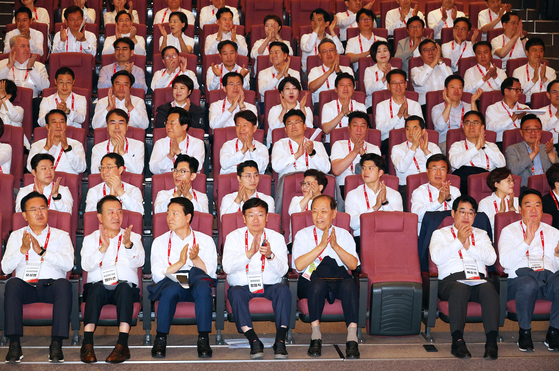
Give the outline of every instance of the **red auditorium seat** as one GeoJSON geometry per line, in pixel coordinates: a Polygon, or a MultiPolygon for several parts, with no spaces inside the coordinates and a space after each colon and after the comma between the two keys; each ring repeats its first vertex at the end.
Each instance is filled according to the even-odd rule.
{"type": "MultiPolygon", "coordinates": [[[[250,51],[254,45],[256,41],[267,38],[266,36],[263,24],[253,24],[251,30],[251,34],[250,51]]],[[[292,36],[292,28],[289,26],[283,25],[280,31],[280,35],[283,40],[287,41],[291,44],[292,50],[293,48],[295,52],[292,36]]]]}
{"type": "MultiPolygon", "coordinates": [[[[322,128],[322,111],[325,104],[338,99],[338,96],[335,90],[327,90],[320,92],[319,97],[319,112],[318,119],[319,127],[322,128]]],[[[363,92],[355,90],[353,94],[352,99],[360,103],[365,104],[366,94],[363,92]]]]}
{"type": "MultiPolygon", "coordinates": [[[[275,106],[281,104],[280,94],[278,90],[270,90],[265,92],[264,107],[264,132],[267,133],[269,128],[268,123],[268,118],[270,109],[275,106]]],[[[299,94],[298,101],[300,102],[303,97],[308,94],[306,102],[306,107],[310,108],[312,112],[314,109],[312,102],[311,92],[303,89],[299,94]]]]}
{"type": "MultiPolygon", "coordinates": [[[[152,175],[152,196],[151,198],[154,202],[156,198],[159,191],[173,189],[175,185],[172,171],[167,173],[152,175]]],[[[203,173],[198,173],[196,177],[192,183],[192,187],[194,190],[206,194],[206,175],[203,173]]]]}
{"type": "MultiPolygon", "coordinates": [[[[365,70],[370,67],[376,64],[372,58],[369,57],[359,58],[358,65],[358,81],[356,81],[357,85],[357,90],[364,92],[366,92],[366,88],[364,82],[365,70]]],[[[401,69],[402,67],[402,59],[393,57],[395,58],[391,58],[389,63],[394,67],[401,69]]]]}
{"type": "MultiPolygon", "coordinates": [[[[427,129],[431,129],[434,130],[434,123],[432,117],[432,111],[433,107],[443,102],[443,89],[438,91],[431,91],[426,93],[426,103],[428,115],[424,118],[425,120],[427,129]]],[[[463,92],[461,101],[469,104],[471,101],[472,93],[463,92]]]]}
{"type": "MultiPolygon", "coordinates": [[[[391,156],[393,147],[406,141],[407,141],[405,132],[406,128],[401,128],[399,129],[394,129],[390,130],[389,135],[389,157],[388,155],[389,173],[391,175],[396,175],[396,170],[392,161],[391,156]]],[[[438,131],[427,129],[428,134],[429,138],[429,142],[433,143],[438,145],[439,135],[438,131]]],[[[394,189],[398,190],[398,186],[394,189]]]]}
{"type": "MultiPolygon", "coordinates": [[[[373,93],[372,96],[372,107],[376,107],[380,103],[385,100],[391,99],[391,94],[389,90],[381,90],[373,93]]],[[[417,102],[419,98],[419,94],[416,92],[408,89],[405,93],[406,98],[417,102]]],[[[371,127],[376,128],[375,116],[376,115],[372,115],[371,127]]]]}
{"type": "MultiPolygon", "coordinates": [[[[84,122],[82,124],[82,128],[87,129],[89,128],[89,124],[91,115],[91,107],[90,102],[92,101],[91,96],[92,93],[91,90],[86,89],[74,86],[72,89],[73,92],[77,94],[85,97],[87,103],[86,106],[86,114],[84,122]]],[[[57,93],[57,87],[49,87],[51,88],[44,89],[42,94],[43,98],[44,98],[57,93]]],[[[53,72],[56,73],[56,71],[53,72]]],[[[84,145],[85,147],[85,142],[84,145]]]]}
{"type": "Polygon", "coordinates": [[[330,4],[330,0],[291,0],[290,5],[291,23],[293,39],[298,41],[302,35],[309,32],[301,32],[302,25],[309,25],[311,13],[316,9],[321,8],[329,12],[330,4]]]}
{"type": "MultiPolygon", "coordinates": [[[[14,106],[18,106],[23,108],[24,114],[22,123],[23,133],[31,143],[31,136],[33,128],[33,119],[32,115],[33,109],[33,90],[30,88],[18,87],[17,92],[17,96],[13,103],[14,106]]],[[[4,126],[7,127],[8,125],[4,126]]]]}
{"type": "Polygon", "coordinates": [[[547,96],[547,92],[541,92],[539,93],[533,93],[531,97],[531,105],[533,109],[541,108],[547,106],[551,104],[550,100],[547,96]]]}
{"type": "MultiPolygon", "coordinates": [[[[315,67],[320,66],[323,64],[321,59],[320,59],[318,55],[311,55],[313,56],[308,56],[307,61],[307,72],[310,72],[311,69],[315,67]]],[[[349,67],[351,66],[350,59],[348,56],[344,55],[339,55],[340,65],[343,66],[349,67]]]]}
{"type": "MultiPolygon", "coordinates": [[[[15,203],[13,195],[14,185],[14,176],[10,174],[0,174],[0,194],[11,195],[7,197],[3,197],[3,202],[0,203],[0,239],[7,241],[9,233],[10,233],[12,224],[12,215],[15,209],[15,203]]],[[[18,182],[19,185],[19,179],[18,182]]]]}
{"type": "MultiPolygon", "coordinates": [[[[332,144],[339,140],[349,140],[350,136],[348,128],[338,128],[333,130],[330,134],[330,140],[332,144]]],[[[366,138],[365,139],[366,142],[378,146],[380,150],[381,142],[381,132],[376,129],[368,129],[366,138]]]]}
{"type": "Polygon", "coordinates": [[[55,87],[55,74],[58,69],[62,67],[68,67],[72,69],[75,75],[75,87],[86,89],[91,93],[93,89],[93,77],[95,65],[95,61],[92,55],[83,53],[56,53],[49,56],[49,78],[51,87],[55,87]]]}
{"type": "MultiPolygon", "coordinates": [[[[403,28],[398,28],[394,30],[394,41],[395,49],[396,49],[399,41],[408,37],[409,37],[408,31],[406,27],[401,27],[403,28]]],[[[426,24],[426,27],[424,28],[423,37],[428,38],[432,35],[434,35],[434,30],[430,28],[429,29],[426,24]]],[[[394,52],[395,53],[396,50],[394,52]]]]}
{"type": "MultiPolygon", "coordinates": [[[[408,74],[408,90],[413,90],[412,77],[412,76],[411,72],[414,67],[420,67],[424,65],[424,63],[421,57],[411,57],[408,63],[408,71],[406,71],[408,74]]],[[[449,67],[452,65],[451,60],[448,58],[443,58],[444,63],[449,67]]]]}
{"type": "MultiPolygon", "coordinates": [[[[507,147],[514,144],[519,143],[523,141],[520,131],[520,129],[514,129],[512,130],[507,130],[503,132],[503,154],[505,154],[507,147]]],[[[547,131],[542,131],[541,142],[543,144],[547,143],[553,136],[551,132],[547,131]]]]}
{"type": "MultiPolygon", "coordinates": [[[[406,191],[406,210],[411,213],[411,200],[413,192],[416,189],[420,186],[428,182],[428,177],[426,172],[422,173],[411,175],[406,178],[406,182],[407,186],[406,191]]],[[[451,181],[451,185],[459,189],[460,187],[460,178],[456,175],[450,174],[450,172],[447,176],[447,180],[451,181]]]]}
{"type": "MultiPolygon", "coordinates": [[[[458,73],[460,76],[464,76],[467,69],[476,65],[477,63],[476,57],[468,57],[464,58],[461,58],[458,63],[458,73]]],[[[492,64],[499,68],[502,68],[502,62],[501,60],[496,58],[492,58],[491,61],[492,64]]]]}
{"type": "MultiPolygon", "coordinates": [[[[10,173],[14,176],[14,186],[18,186],[23,179],[24,159],[24,148],[23,144],[24,130],[22,127],[17,127],[9,125],[4,125],[4,133],[0,139],[0,143],[6,143],[11,145],[12,149],[12,160],[10,169],[10,173]]],[[[9,229],[9,228],[4,230],[5,234],[9,229]]],[[[9,213],[4,216],[8,217],[9,213]]],[[[30,136],[28,136],[29,140],[30,136]]]]}
{"type": "MultiPolygon", "coordinates": [[[[503,100],[503,96],[500,90],[496,90],[488,92],[484,92],[481,96],[478,103],[478,110],[485,115],[486,111],[489,106],[502,100],[503,100]]],[[[522,93],[519,98],[519,103],[524,104],[526,101],[526,96],[522,93]]]]}
{"type": "MultiPolygon", "coordinates": [[[[355,175],[350,175],[345,178],[344,197],[345,198],[349,192],[364,184],[361,174],[353,174],[355,175]]],[[[385,184],[388,188],[392,188],[394,190],[398,191],[399,184],[399,180],[397,176],[387,174],[383,174],[380,179],[381,182],[385,182],[385,184]]]]}
{"type": "MultiPolygon", "coordinates": [[[[474,198],[478,203],[484,198],[489,196],[493,193],[490,189],[487,184],[487,178],[490,173],[481,173],[479,174],[473,174],[468,177],[468,194],[474,198]]],[[[514,184],[514,194],[517,198],[520,194],[521,177],[513,174],[514,184]]]]}
{"type": "MultiPolygon", "coordinates": [[[[130,92],[131,96],[135,96],[145,100],[145,93],[144,89],[131,87],[130,92]]],[[[102,89],[98,89],[98,99],[103,99],[101,98],[107,97],[109,88],[100,88],[102,89]]]]}
{"type": "MultiPolygon", "coordinates": [[[[87,0],[87,7],[95,10],[96,14],[96,18],[94,23],[99,26],[101,18],[103,20],[103,0],[87,0]]],[[[61,12],[68,7],[72,5],[75,5],[73,0],[60,0],[60,8],[61,12]]],[[[145,24],[145,14],[143,18],[139,11],[139,18],[141,22],[145,24]]],[[[138,8],[142,5],[138,4],[134,4],[134,9],[138,10],[138,8]]],[[[53,20],[51,17],[51,21],[53,20]]]]}
{"type": "MultiPolygon", "coordinates": [[[[551,189],[547,180],[546,174],[541,174],[539,175],[533,175],[528,178],[528,182],[527,186],[528,188],[532,188],[538,190],[542,195],[542,196],[547,194],[551,192],[551,189]]],[[[516,189],[515,192],[516,194],[516,189]]]]}
{"type": "MultiPolygon", "coordinates": [[[[30,29],[31,28],[40,32],[43,34],[43,55],[38,57],[36,60],[41,63],[46,64],[48,60],[49,54],[49,44],[50,40],[49,25],[43,23],[35,22],[30,25],[30,29]]],[[[5,32],[7,33],[17,28],[15,23],[9,23],[4,26],[6,27],[5,32]]],[[[50,12],[52,12],[52,9],[46,9],[50,12]]],[[[51,14],[51,24],[53,19],[51,14]]],[[[37,3],[34,5],[39,6],[37,3]]]]}

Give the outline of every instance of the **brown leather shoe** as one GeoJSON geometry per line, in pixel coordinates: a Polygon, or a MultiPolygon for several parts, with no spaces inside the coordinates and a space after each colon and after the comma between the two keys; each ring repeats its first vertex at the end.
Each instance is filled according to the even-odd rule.
{"type": "Polygon", "coordinates": [[[92,344],[83,344],[80,350],[80,358],[82,362],[87,363],[92,363],[97,362],[96,355],[95,357],[94,349],[92,344]]]}
{"type": "Polygon", "coordinates": [[[120,363],[126,361],[124,360],[130,359],[130,355],[129,348],[121,345],[117,343],[115,347],[109,356],[107,357],[106,362],[111,363],[120,363]]]}

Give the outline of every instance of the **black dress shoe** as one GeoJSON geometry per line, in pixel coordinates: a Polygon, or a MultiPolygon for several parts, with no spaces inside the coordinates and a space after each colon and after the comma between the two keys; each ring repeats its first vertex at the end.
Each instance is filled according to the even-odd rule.
{"type": "Polygon", "coordinates": [[[156,337],[151,352],[152,357],[157,358],[165,358],[166,356],[166,338],[164,337],[156,337]]]}
{"type": "Polygon", "coordinates": [[[498,357],[498,347],[496,343],[487,343],[485,346],[484,359],[491,360],[496,360],[498,357]]]}
{"type": "Polygon", "coordinates": [[[534,348],[531,336],[531,330],[525,330],[521,328],[519,330],[519,336],[517,344],[518,344],[519,348],[520,351],[527,352],[533,352],[534,348]]]}
{"type": "Polygon", "coordinates": [[[59,363],[60,362],[64,362],[64,356],[62,350],[62,344],[57,341],[52,341],[49,347],[49,362],[59,363]]]}
{"type": "Polygon", "coordinates": [[[471,355],[466,346],[465,342],[463,339],[459,340],[455,343],[454,344],[454,341],[451,347],[451,354],[455,356],[457,358],[464,359],[471,358],[471,355]]]}
{"type": "Polygon", "coordinates": [[[19,342],[11,342],[9,346],[9,350],[6,356],[5,362],[8,363],[20,363],[23,358],[23,355],[21,346],[19,342]]]}
{"type": "Polygon", "coordinates": [[[197,343],[198,358],[211,358],[212,356],[212,350],[209,343],[209,338],[207,337],[199,337],[197,343]]]}
{"type": "Polygon", "coordinates": [[[320,357],[321,355],[322,341],[321,339],[313,339],[315,340],[311,340],[311,341],[307,354],[312,357],[320,357]]]}
{"type": "Polygon", "coordinates": [[[264,355],[263,351],[264,349],[263,343],[259,340],[256,341],[251,343],[250,346],[251,347],[250,356],[251,359],[255,359],[262,358],[264,355]]]}
{"type": "Polygon", "coordinates": [[[549,349],[547,350],[555,352],[559,351],[559,331],[550,327],[547,332],[545,341],[544,342],[545,346],[549,349]]]}
{"type": "Polygon", "coordinates": [[[346,344],[346,358],[349,359],[359,359],[360,357],[360,353],[358,347],[358,343],[354,341],[348,341],[346,344]]]}
{"type": "Polygon", "coordinates": [[[276,341],[273,345],[274,354],[274,358],[279,359],[286,359],[288,358],[288,354],[286,348],[285,341],[276,341]]]}

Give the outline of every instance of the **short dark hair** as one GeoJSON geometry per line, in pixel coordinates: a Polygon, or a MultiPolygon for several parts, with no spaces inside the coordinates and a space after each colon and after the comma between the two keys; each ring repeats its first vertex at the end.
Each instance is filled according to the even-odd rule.
{"type": "Polygon", "coordinates": [[[130,73],[126,70],[121,70],[112,75],[111,80],[111,84],[113,85],[115,80],[120,76],[127,76],[129,79],[131,88],[134,85],[135,81],[135,77],[130,73]]]}
{"type": "Polygon", "coordinates": [[[376,55],[380,46],[385,45],[388,49],[391,54],[391,50],[390,46],[388,42],[383,40],[378,40],[380,41],[375,41],[371,46],[369,50],[370,57],[372,58],[375,63],[377,63],[376,55]]]}
{"type": "Polygon", "coordinates": [[[133,20],[131,15],[125,10],[122,10],[118,12],[115,17],[115,23],[118,23],[119,18],[124,15],[128,16],[131,22],[133,20]]]}
{"type": "Polygon", "coordinates": [[[108,112],[105,118],[105,120],[108,124],[109,118],[112,114],[115,114],[124,119],[127,125],[129,122],[129,117],[127,113],[123,110],[119,108],[114,108],[108,112]]]}
{"type": "Polygon", "coordinates": [[[225,74],[222,79],[222,85],[225,87],[228,83],[228,81],[230,78],[239,77],[242,83],[244,82],[244,78],[243,77],[240,73],[236,72],[229,72],[225,74]]]}
{"type": "Polygon", "coordinates": [[[265,25],[268,20],[273,20],[281,27],[279,28],[283,27],[283,23],[281,18],[278,16],[274,14],[270,14],[266,16],[265,17],[263,21],[263,25],[265,25]]]}
{"type": "Polygon", "coordinates": [[[322,171],[314,169],[309,169],[304,172],[304,177],[311,176],[309,177],[314,177],[317,181],[318,185],[322,185],[323,187],[323,192],[326,187],[328,183],[328,179],[326,175],[322,171]]]}
{"type": "Polygon", "coordinates": [[[469,203],[472,207],[473,208],[475,213],[477,213],[478,208],[478,204],[477,202],[472,196],[468,195],[460,195],[460,196],[456,198],[453,202],[452,211],[457,212],[460,203],[469,203]]]}
{"type": "Polygon", "coordinates": [[[98,214],[102,214],[103,210],[103,205],[107,202],[114,201],[119,202],[119,203],[122,207],[122,204],[120,200],[115,196],[113,195],[106,195],[97,202],[96,209],[98,214]]]}
{"type": "Polygon", "coordinates": [[[462,83],[462,86],[466,85],[465,84],[464,79],[459,75],[451,74],[445,79],[444,84],[445,88],[447,88],[451,81],[458,80],[462,83]]]}
{"type": "Polygon", "coordinates": [[[326,37],[323,39],[322,39],[317,48],[317,50],[321,50],[320,49],[323,44],[325,44],[329,43],[335,46],[336,52],[337,50],[337,49],[336,45],[333,40],[330,39],[326,37]]]}
{"type": "Polygon", "coordinates": [[[504,14],[503,14],[501,18],[501,22],[502,24],[507,23],[509,22],[511,17],[514,16],[515,16],[520,19],[519,15],[517,13],[513,12],[508,12],[504,14]]]}
{"type": "Polygon", "coordinates": [[[466,17],[459,17],[455,19],[453,23],[455,25],[459,22],[463,22],[467,23],[468,27],[468,31],[470,31],[472,28],[472,24],[470,20],[466,17]]]}
{"type": "Polygon", "coordinates": [[[431,39],[426,39],[422,41],[421,42],[418,48],[421,54],[424,47],[425,46],[430,43],[437,45],[435,41],[431,39]]]}
{"type": "Polygon", "coordinates": [[[172,107],[169,111],[167,115],[167,118],[172,114],[176,113],[179,114],[179,122],[181,126],[183,126],[187,125],[188,128],[190,128],[192,119],[190,113],[183,108],[181,107],[172,107]]]}
{"type": "Polygon", "coordinates": [[[22,211],[26,213],[26,205],[29,200],[36,198],[42,198],[47,206],[48,206],[48,201],[45,195],[42,194],[36,191],[32,191],[21,199],[20,206],[22,211]]]}
{"type": "Polygon", "coordinates": [[[423,29],[425,26],[425,21],[421,18],[418,16],[411,16],[407,21],[406,27],[409,31],[410,24],[416,21],[417,21],[421,22],[423,29]]]}
{"type": "Polygon", "coordinates": [[[165,55],[166,51],[171,49],[175,51],[178,54],[176,55],[180,55],[180,54],[179,50],[175,47],[171,45],[169,45],[167,46],[161,50],[160,54],[161,54],[162,59],[165,59],[165,55]]]}
{"type": "Polygon", "coordinates": [[[70,5],[72,6],[67,7],[65,11],[64,12],[64,18],[67,20],[69,16],[69,15],[74,13],[79,12],[82,17],[83,17],[83,10],[79,7],[75,5],[70,5]]]}
{"type": "Polygon", "coordinates": [[[22,6],[15,10],[14,18],[18,16],[20,13],[24,13],[27,14],[29,19],[31,20],[32,18],[32,13],[30,9],[28,7],[22,6]]]}
{"type": "Polygon", "coordinates": [[[182,206],[185,216],[189,215],[190,213],[191,217],[190,223],[192,223],[192,219],[194,215],[194,206],[193,204],[188,198],[184,197],[172,197],[170,201],[168,207],[172,204],[177,204],[181,206],[182,206]]]}
{"type": "Polygon", "coordinates": [[[182,84],[186,86],[191,95],[194,89],[194,83],[192,79],[189,76],[180,74],[182,75],[180,75],[176,76],[172,81],[172,87],[174,87],[176,83],[177,84],[182,84]]]}
{"type": "Polygon", "coordinates": [[[219,9],[216,14],[216,19],[219,20],[221,18],[222,14],[227,13],[231,14],[232,17],[233,15],[232,11],[228,8],[227,7],[223,7],[219,9]]]}
{"type": "Polygon", "coordinates": [[[283,42],[278,41],[274,41],[269,44],[269,49],[270,49],[275,46],[280,47],[281,51],[285,54],[289,54],[289,49],[287,45],[283,42]]]}
{"type": "Polygon", "coordinates": [[[552,164],[548,169],[546,172],[546,177],[549,185],[552,191],[555,189],[555,183],[559,181],[559,164],[552,164]]]}
{"type": "Polygon", "coordinates": [[[541,127],[542,125],[542,123],[540,118],[534,114],[527,114],[521,119],[520,128],[521,130],[523,126],[526,121],[531,120],[537,120],[540,124],[541,127]]]}
{"type": "Polygon", "coordinates": [[[430,163],[435,162],[443,161],[446,163],[447,167],[447,173],[450,173],[451,171],[451,167],[450,163],[448,159],[445,155],[438,153],[440,154],[435,154],[428,158],[426,162],[426,169],[428,169],[430,164],[430,163]]]}
{"type": "Polygon", "coordinates": [[[113,42],[113,46],[116,50],[117,45],[121,43],[124,43],[128,45],[131,51],[134,51],[135,45],[133,41],[128,37],[122,37],[117,39],[113,42]]]}
{"type": "Polygon", "coordinates": [[[258,124],[258,120],[257,117],[252,111],[248,110],[238,111],[234,116],[234,121],[236,124],[237,119],[240,118],[244,119],[252,124],[253,126],[258,124]]]}
{"type": "Polygon", "coordinates": [[[355,118],[360,118],[365,120],[367,124],[367,127],[370,127],[370,119],[369,115],[365,112],[361,111],[352,111],[348,116],[348,126],[350,126],[352,122],[355,118]]]}
{"type": "Polygon", "coordinates": [[[18,88],[14,81],[9,79],[2,79],[0,81],[4,81],[5,83],[5,90],[7,95],[11,94],[10,102],[13,103],[15,100],[17,96],[17,92],[18,88]]]}
{"type": "Polygon", "coordinates": [[[59,114],[63,116],[66,122],[67,118],[67,116],[65,112],[59,109],[52,109],[47,113],[45,117],[45,121],[46,125],[49,125],[49,119],[51,115],[55,114],[59,114]]]}
{"type": "MultiPolygon", "coordinates": [[[[540,200],[542,199],[542,195],[540,191],[539,191],[535,189],[529,188],[520,193],[519,202],[520,207],[522,206],[522,202],[524,197],[531,194],[536,195],[540,198],[540,200]]],[[[507,14],[509,13],[504,13],[507,14]]]]}
{"type": "Polygon", "coordinates": [[[278,88],[279,92],[283,92],[284,89],[287,83],[290,83],[300,92],[302,89],[300,82],[296,78],[291,76],[286,76],[288,77],[283,78],[278,85],[278,88]]]}
{"type": "Polygon", "coordinates": [[[171,13],[169,17],[169,19],[170,21],[171,17],[175,16],[179,17],[179,20],[180,22],[185,24],[186,25],[182,27],[181,32],[184,33],[188,27],[188,19],[185,13],[179,11],[175,11],[171,13]]]}
{"type": "Polygon", "coordinates": [[[257,171],[259,171],[258,164],[253,160],[248,160],[243,162],[242,162],[237,165],[237,175],[240,177],[246,168],[251,167],[253,167],[257,169],[257,171]]]}
{"type": "Polygon", "coordinates": [[[353,87],[355,84],[355,78],[350,74],[346,72],[341,72],[339,73],[338,73],[336,78],[335,81],[335,86],[337,89],[339,82],[343,79],[350,79],[352,83],[353,87]]]}
{"type": "Polygon", "coordinates": [[[3,136],[4,132],[4,123],[2,119],[0,117],[0,139],[3,136]]]}
{"type": "Polygon", "coordinates": [[[392,76],[397,75],[399,75],[403,76],[405,81],[407,81],[407,73],[401,69],[392,69],[386,76],[386,81],[391,84],[391,80],[392,76]]]}
{"type": "Polygon", "coordinates": [[[549,83],[547,87],[547,92],[550,93],[551,93],[552,86],[557,83],[559,83],[559,79],[556,79],[550,82],[549,83]]]}
{"type": "Polygon", "coordinates": [[[385,167],[386,167],[386,163],[385,159],[377,154],[373,153],[367,153],[363,155],[362,155],[360,160],[359,163],[362,167],[366,161],[370,161],[374,162],[378,169],[384,171],[385,167]]]}
{"type": "Polygon", "coordinates": [[[48,153],[37,153],[37,154],[33,156],[30,162],[31,168],[36,171],[39,163],[44,160],[49,160],[53,165],[55,161],[55,160],[53,156],[48,153]]]}
{"type": "Polygon", "coordinates": [[[410,115],[412,116],[407,116],[409,117],[405,119],[405,123],[404,128],[408,122],[413,121],[418,121],[421,129],[423,129],[422,130],[426,128],[426,125],[424,120],[421,116],[415,115],[410,115]]]}
{"type": "Polygon", "coordinates": [[[463,119],[465,120],[466,117],[470,115],[474,115],[478,117],[480,120],[482,125],[485,126],[486,124],[484,116],[481,112],[473,110],[470,110],[464,114],[463,119]]]}
{"type": "Polygon", "coordinates": [[[75,79],[75,75],[73,70],[70,68],[65,66],[58,69],[55,74],[55,80],[61,75],[67,75],[65,74],[71,75],[72,79],[75,79]]]}
{"type": "Polygon", "coordinates": [[[293,116],[299,116],[305,123],[306,119],[306,116],[304,112],[302,110],[298,109],[291,109],[284,115],[283,120],[284,126],[289,118],[293,116]]]}
{"type": "Polygon", "coordinates": [[[330,22],[331,22],[332,18],[329,12],[321,8],[316,8],[310,15],[311,22],[314,14],[321,15],[323,15],[324,21],[325,23],[330,22]]]}
{"type": "Polygon", "coordinates": [[[529,51],[530,47],[535,46],[542,46],[544,51],[545,51],[545,44],[543,40],[541,38],[537,37],[529,38],[525,45],[525,50],[528,51],[529,51]]]}
{"type": "MultiPolygon", "coordinates": [[[[501,87],[501,92],[504,97],[505,91],[505,89],[510,89],[513,87],[514,83],[515,82],[516,82],[520,83],[519,79],[514,77],[508,77],[502,82],[501,87]]],[[[509,14],[507,13],[506,13],[504,14],[509,14]]]]}
{"type": "Polygon", "coordinates": [[[222,50],[222,48],[226,46],[226,45],[230,45],[234,47],[235,51],[238,51],[238,47],[237,43],[230,40],[224,40],[218,43],[218,53],[220,54],[222,50]]]}
{"type": "Polygon", "coordinates": [[[364,14],[371,18],[374,22],[375,18],[375,15],[373,11],[369,9],[363,8],[361,8],[356,14],[356,22],[359,22],[359,20],[362,14],[364,14]]]}
{"type": "Polygon", "coordinates": [[[197,173],[199,166],[199,162],[195,157],[187,155],[188,154],[180,154],[176,157],[174,165],[174,169],[177,169],[178,165],[182,162],[184,162],[188,163],[190,172],[194,174],[195,173],[197,173]]]}
{"type": "Polygon", "coordinates": [[[497,188],[494,183],[498,183],[505,179],[507,179],[511,174],[511,170],[506,167],[499,167],[501,168],[496,168],[489,173],[486,179],[486,182],[489,188],[493,193],[494,192],[498,189],[497,188]]]}
{"type": "Polygon", "coordinates": [[[485,46],[489,47],[490,51],[492,51],[492,46],[490,42],[486,41],[479,41],[473,45],[473,50],[475,54],[476,52],[478,47],[485,46]]]}
{"type": "Polygon", "coordinates": [[[253,198],[251,198],[244,203],[242,209],[243,216],[244,215],[246,215],[246,211],[252,208],[259,207],[265,208],[266,214],[268,214],[268,206],[267,202],[260,198],[256,197],[253,198]]]}
{"type": "Polygon", "coordinates": [[[314,202],[315,202],[320,199],[325,198],[329,201],[329,205],[331,210],[336,210],[337,208],[337,204],[334,198],[334,197],[328,195],[322,194],[312,200],[311,207],[311,209],[313,204],[314,206],[314,202]]]}
{"type": "Polygon", "coordinates": [[[116,164],[118,168],[125,166],[125,163],[123,158],[120,154],[113,152],[109,152],[103,156],[100,162],[101,164],[105,158],[114,159],[116,164]]]}

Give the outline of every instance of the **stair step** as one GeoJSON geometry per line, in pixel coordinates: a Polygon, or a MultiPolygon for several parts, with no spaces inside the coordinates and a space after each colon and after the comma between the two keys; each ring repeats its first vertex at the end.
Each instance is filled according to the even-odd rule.
{"type": "MultiPolygon", "coordinates": [[[[534,27],[533,31],[536,32],[547,32],[551,33],[555,32],[559,30],[559,21],[553,20],[536,20],[538,21],[534,21],[534,27]]],[[[529,29],[524,28],[528,31],[529,29]]]]}
{"type": "Polygon", "coordinates": [[[544,33],[528,32],[527,37],[529,38],[538,37],[542,39],[547,47],[552,47],[554,43],[554,40],[559,40],[559,35],[558,33],[552,34],[554,33],[544,33]]]}

